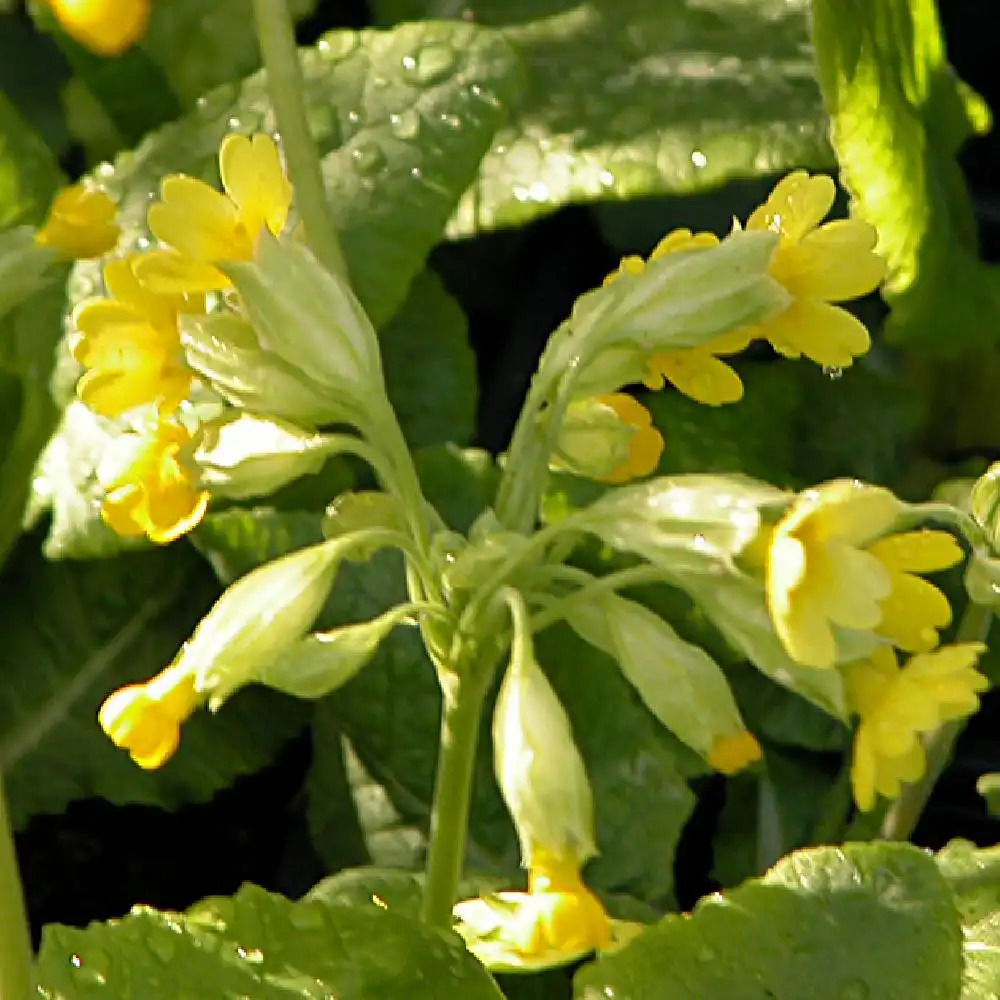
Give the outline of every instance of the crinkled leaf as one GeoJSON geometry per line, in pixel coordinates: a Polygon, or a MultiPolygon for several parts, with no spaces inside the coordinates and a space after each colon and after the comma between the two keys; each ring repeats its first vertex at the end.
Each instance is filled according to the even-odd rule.
{"type": "Polygon", "coordinates": [[[736,1000],[841,1000],[858,997],[896,997],[920,1000],[957,997],[962,970],[961,932],[951,892],[929,856],[911,845],[885,843],[816,848],[791,855],[761,879],[747,883],[729,893],[704,899],[690,916],[669,916],[617,953],[604,957],[576,974],[574,995],[580,1000],[615,997],[619,1000],[732,998],[736,1000]]]}
{"type": "Polygon", "coordinates": [[[964,950],[965,962],[960,1000],[994,1000],[1000,993],[1000,911],[996,911],[969,927],[965,928],[964,950]]]}
{"type": "Polygon", "coordinates": [[[379,337],[388,392],[407,440],[413,448],[445,442],[464,444],[472,437],[475,427],[477,396],[476,362],[468,341],[468,323],[460,307],[433,272],[426,270],[416,278],[400,311],[381,331],[379,337]]]}
{"type": "Polygon", "coordinates": [[[863,0],[817,0],[813,4],[814,39],[823,94],[832,123],[832,137],[844,177],[862,213],[879,230],[879,250],[886,256],[890,270],[883,294],[893,310],[886,328],[887,337],[941,355],[953,355],[976,343],[995,342],[1000,323],[1000,295],[994,271],[979,259],[973,209],[956,156],[967,136],[989,129],[989,113],[985,103],[957,78],[948,64],[934,0],[890,0],[876,5],[863,0]]]}
{"type": "Polygon", "coordinates": [[[416,920],[372,907],[359,908],[327,904],[319,898],[296,903],[247,884],[232,898],[207,899],[184,915],[138,907],[120,921],[92,925],[83,930],[53,925],[47,928],[38,962],[39,989],[49,995],[91,1000],[141,995],[148,1000],[216,1000],[220,997],[252,997],[256,1000],[314,1000],[319,996],[335,996],[342,1000],[376,1000],[391,996],[406,1000],[489,1000],[503,997],[485,969],[467,953],[458,936],[426,928],[416,920]]]}
{"type": "MultiPolygon", "coordinates": [[[[329,200],[355,290],[378,327],[398,311],[461,193],[466,189],[521,83],[516,56],[498,33],[461,23],[404,25],[390,32],[333,32],[302,53],[308,118],[321,153],[329,200]]],[[[237,86],[224,86],[206,97],[192,113],[148,136],[139,147],[96,173],[120,205],[124,249],[147,237],[144,219],[150,196],[166,173],[181,172],[218,184],[216,157],[224,133],[275,128],[264,76],[258,73],[237,86]]],[[[84,263],[78,267],[77,296],[89,294],[97,287],[97,266],[84,263]]]]}
{"type": "Polygon", "coordinates": [[[1000,909],[1000,861],[997,857],[995,848],[981,849],[968,840],[956,839],[951,841],[935,856],[939,869],[948,882],[954,894],[963,925],[975,924],[991,913],[1000,909]]]}
{"type": "Polygon", "coordinates": [[[262,768],[306,720],[302,705],[262,689],[241,695],[216,716],[199,713],[185,726],[179,753],[159,771],[144,772],[110,742],[98,726],[95,715],[103,699],[118,686],[147,679],[168,664],[219,591],[208,569],[185,545],[88,564],[44,561],[30,538],[25,538],[0,581],[5,614],[0,629],[0,646],[5,652],[0,670],[0,759],[16,824],[37,813],[60,812],[71,800],[98,795],[115,803],[140,803],[170,807],[208,798],[239,775],[262,768]]]}
{"type": "MultiPolygon", "coordinates": [[[[824,167],[832,163],[808,39],[807,4],[799,0],[767,0],[761,3],[715,0],[709,5],[692,0],[544,0],[490,0],[468,6],[479,23],[500,25],[528,68],[528,90],[484,161],[478,179],[463,200],[449,227],[453,236],[520,223],[567,203],[687,192],[716,186],[729,178],[773,173],[799,166],[824,167]]],[[[456,5],[430,0],[421,7],[430,16],[457,16],[456,5]]]]}

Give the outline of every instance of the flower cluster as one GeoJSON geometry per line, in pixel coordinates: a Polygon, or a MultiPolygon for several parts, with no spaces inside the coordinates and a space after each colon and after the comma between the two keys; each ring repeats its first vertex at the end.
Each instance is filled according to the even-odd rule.
{"type": "MultiPolygon", "coordinates": [[[[642,358],[617,359],[622,374],[615,381],[621,386],[633,377],[652,390],[660,390],[668,383],[693,400],[712,407],[739,401],[744,393],[740,377],[724,358],[745,350],[753,341],[764,340],[786,358],[806,357],[827,368],[845,368],[870,349],[870,338],[862,322],[834,304],[867,294],[877,287],[887,273],[884,260],[874,252],[877,234],[871,225],[857,217],[823,222],[834,202],[835,186],[830,177],[797,171],[781,180],[764,203],[751,213],[744,228],[737,223],[735,231],[772,233],[778,237],[766,271],[785,295],[785,305],[761,322],[724,331],[697,346],[645,352],[642,358]]],[[[719,247],[722,242],[714,233],[676,229],[661,240],[646,260],[637,256],[627,256],[605,280],[605,286],[642,275],[650,263],[719,247]]],[[[620,465],[612,475],[595,474],[585,460],[574,467],[578,473],[613,482],[646,474],[656,466],[648,461],[653,451],[648,434],[639,447],[646,460],[620,465]]],[[[638,403],[633,403],[627,415],[621,413],[621,426],[647,428],[652,420],[637,417],[638,403]]],[[[571,412],[567,433],[573,432],[571,412]]],[[[583,401],[593,405],[594,396],[583,401]]],[[[595,437],[594,451],[600,450],[595,437]]]]}
{"type": "MultiPolygon", "coordinates": [[[[117,532],[125,536],[144,535],[158,544],[172,541],[198,524],[208,507],[209,493],[199,486],[199,473],[193,458],[196,421],[187,402],[198,379],[186,359],[181,338],[182,320],[204,314],[209,304],[206,293],[227,288],[232,282],[216,265],[235,260],[250,260],[263,229],[278,235],[286,225],[293,195],[273,140],[261,133],[250,137],[232,134],[222,142],[219,158],[224,193],[185,175],[167,176],[162,183],[162,199],[148,209],[149,227],[165,247],[106,260],[103,271],[106,295],[80,303],[73,316],[72,354],[85,370],[77,386],[78,397],[95,412],[133,425],[132,461],[103,479],[106,497],[101,516],[117,532]]],[[[96,240],[109,223],[91,213],[90,225],[75,227],[96,240]]],[[[83,214],[89,203],[75,195],[63,213],[83,214]]],[[[51,224],[40,232],[38,241],[54,241],[62,229],[51,224]]]]}
{"type": "Polygon", "coordinates": [[[776,632],[792,659],[806,667],[843,670],[851,710],[858,715],[853,774],[856,802],[865,810],[873,807],[875,790],[891,797],[899,794],[900,782],[920,778],[926,765],[918,736],[945,721],[974,712],[987,681],[972,666],[983,647],[973,644],[939,647],[940,630],[950,625],[952,614],[946,595],[920,575],[950,568],[962,561],[963,551],[951,535],[937,530],[892,531],[905,508],[888,490],[840,479],[800,494],[771,532],[766,563],[766,594],[776,632]],[[841,644],[868,633],[875,645],[869,657],[842,664],[841,644]],[[900,669],[893,647],[913,655],[900,669]]]}

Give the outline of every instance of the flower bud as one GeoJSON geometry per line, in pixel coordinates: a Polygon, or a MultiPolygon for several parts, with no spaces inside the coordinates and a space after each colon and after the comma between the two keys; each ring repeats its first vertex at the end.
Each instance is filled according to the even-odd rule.
{"type": "Polygon", "coordinates": [[[320,434],[304,431],[288,421],[231,411],[218,420],[202,425],[193,458],[199,469],[201,485],[216,495],[238,498],[268,495],[303,475],[319,472],[335,444],[320,434]]]}
{"type": "Polygon", "coordinates": [[[612,595],[591,604],[577,606],[568,617],[569,624],[584,640],[605,652],[617,662],[625,677],[657,719],[680,739],[724,773],[732,773],[760,757],[760,747],[746,729],[730,687],[721,669],[704,650],[681,639],[671,627],[652,611],[632,601],[612,595]]]}
{"type": "Polygon", "coordinates": [[[51,205],[47,219],[35,236],[35,241],[39,246],[51,248],[67,260],[98,257],[114,248],[121,231],[115,220],[115,205],[104,191],[79,185],[73,185],[58,192],[51,205]]]}
{"type": "Polygon", "coordinates": [[[499,786],[518,833],[523,864],[531,868],[538,850],[563,858],[573,858],[578,866],[598,852],[594,838],[592,793],[583,761],[574,740],[569,719],[554,690],[534,658],[530,634],[523,610],[515,611],[515,631],[511,658],[500,689],[493,716],[494,767],[499,786]]]}

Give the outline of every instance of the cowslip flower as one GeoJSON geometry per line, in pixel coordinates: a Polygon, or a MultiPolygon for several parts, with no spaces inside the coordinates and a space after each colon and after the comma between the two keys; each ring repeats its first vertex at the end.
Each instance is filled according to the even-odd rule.
{"type": "Polygon", "coordinates": [[[126,686],[112,693],[102,705],[98,717],[101,727],[117,746],[127,750],[134,761],[144,770],[158,769],[175,753],[179,745],[181,726],[200,703],[190,671],[169,667],[148,682],[126,686]]]}
{"type": "Polygon", "coordinates": [[[837,480],[800,494],[772,531],[766,561],[766,600],[777,633],[790,656],[803,666],[826,667],[834,666],[838,655],[834,626],[880,634],[906,649],[927,650],[937,643],[937,629],[951,621],[947,599],[934,586],[913,574],[946,568],[962,557],[956,542],[943,532],[929,531],[888,534],[903,507],[890,491],[849,480],[837,480]]]}
{"type": "Polygon", "coordinates": [[[151,11],[151,0],[46,0],[62,28],[71,37],[97,54],[108,56],[119,55],[144,36],[151,11]]]}
{"type": "Polygon", "coordinates": [[[980,643],[966,643],[941,647],[933,652],[915,655],[901,669],[891,646],[880,646],[868,659],[847,664],[842,668],[849,707],[859,718],[854,744],[851,777],[854,797],[861,811],[872,810],[878,793],[890,799],[899,796],[901,784],[918,780],[926,770],[926,757],[920,737],[948,721],[963,718],[975,712],[979,704],[978,695],[989,687],[987,679],[975,669],[975,663],[986,647],[980,643]]]}
{"type": "Polygon", "coordinates": [[[163,417],[172,413],[189,394],[193,374],[185,362],[177,322],[180,312],[199,312],[203,306],[202,297],[161,296],[141,287],[133,273],[134,255],[127,258],[110,260],[104,265],[104,278],[109,297],[88,300],[78,307],[73,318],[77,333],[72,342],[72,355],[87,370],[77,385],[77,396],[90,408],[105,416],[116,417],[138,406],[155,403],[163,417]]]}
{"type": "Polygon", "coordinates": [[[210,494],[199,488],[197,472],[189,466],[182,453],[191,443],[191,435],[185,427],[169,420],[159,419],[148,432],[140,437],[136,451],[127,467],[110,481],[104,483],[105,496],[100,515],[117,533],[125,537],[147,536],[153,542],[163,544],[171,542],[196,526],[207,511],[210,494]]]}
{"type": "Polygon", "coordinates": [[[571,402],[563,419],[551,467],[615,484],[648,475],[657,468],[664,446],[663,436],[653,424],[650,412],[631,396],[621,393],[612,393],[571,402]]]}
{"type": "Polygon", "coordinates": [[[44,224],[35,234],[35,244],[54,250],[58,255],[67,260],[98,257],[114,248],[121,231],[115,220],[115,205],[103,190],[78,184],[61,189],[55,196],[44,224]]]}
{"type": "Polygon", "coordinates": [[[259,132],[251,137],[235,134],[227,135],[220,146],[219,165],[224,194],[200,180],[182,174],[166,176],[161,183],[161,200],[150,207],[147,218],[150,231],[170,249],[150,251],[135,264],[137,279],[156,292],[172,294],[223,290],[232,282],[216,265],[230,261],[252,261],[258,239],[265,228],[277,237],[286,226],[292,199],[292,188],[283,170],[277,147],[270,137],[259,132]]]}
{"type": "Polygon", "coordinates": [[[600,900],[583,882],[578,861],[571,855],[559,856],[536,850],[529,872],[528,892],[505,890],[486,897],[463,900],[456,904],[453,911],[458,921],[457,930],[465,939],[470,949],[487,967],[497,971],[553,967],[574,961],[594,951],[611,945],[615,935],[612,921],[600,900]]]}
{"type": "MultiPolygon", "coordinates": [[[[646,372],[643,382],[651,390],[661,390],[667,381],[683,394],[700,403],[716,406],[739,401],[743,394],[743,385],[738,375],[720,356],[739,353],[749,345],[753,337],[742,330],[736,330],[719,336],[700,346],[652,354],[645,361],[646,372]]],[[[658,260],[673,253],[694,251],[720,245],[719,237],[709,232],[696,232],[683,228],[668,233],[651,252],[649,260],[658,260]]],[[[605,278],[605,286],[623,275],[637,275],[645,269],[646,261],[636,255],[622,259],[619,269],[605,278]]]]}
{"type": "Polygon", "coordinates": [[[878,233],[869,223],[857,218],[841,219],[821,224],[833,205],[836,189],[833,180],[826,175],[810,176],[806,171],[796,171],[781,179],[764,203],[750,215],[745,229],[776,232],[780,238],[768,271],[792,296],[792,302],[784,311],[745,331],[753,339],[767,339],[778,353],[791,358],[805,357],[833,369],[848,367],[871,347],[867,327],[848,312],[832,303],[853,299],[873,291],[886,276],[886,262],[874,252],[878,233]]]}

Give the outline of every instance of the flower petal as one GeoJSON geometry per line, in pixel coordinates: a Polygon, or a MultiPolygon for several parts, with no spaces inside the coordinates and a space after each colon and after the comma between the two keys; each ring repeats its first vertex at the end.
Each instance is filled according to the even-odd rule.
{"type": "Polygon", "coordinates": [[[785,311],[754,328],[756,335],[769,341],[776,351],[789,358],[804,356],[821,365],[832,368],[848,368],[855,358],[866,353],[871,345],[870,335],[863,323],[843,309],[815,299],[795,299],[785,311]]]}
{"type": "Polygon", "coordinates": [[[962,548],[951,534],[943,531],[925,529],[916,531],[897,533],[874,542],[867,549],[888,568],[913,573],[926,573],[944,570],[960,563],[964,557],[962,548]]]}
{"type": "Polygon", "coordinates": [[[210,264],[193,260],[171,251],[149,251],[135,262],[134,272],[138,281],[152,292],[164,295],[183,295],[223,290],[231,286],[231,280],[222,271],[210,264]]]}
{"type": "Polygon", "coordinates": [[[265,225],[275,235],[280,234],[286,223],[292,198],[292,188],[283,170],[276,145],[270,137],[258,132],[251,138],[237,134],[229,134],[221,144],[219,156],[221,178],[224,188],[238,209],[241,222],[253,245],[265,225]]]}
{"type": "Polygon", "coordinates": [[[928,652],[937,645],[939,638],[937,630],[948,625],[952,617],[950,604],[944,594],[935,586],[919,577],[904,573],[892,572],[892,591],[881,603],[882,620],[876,629],[878,634],[888,639],[899,648],[914,653],[928,652]]]}
{"type": "Polygon", "coordinates": [[[165,178],[161,183],[162,201],[150,206],[147,216],[149,228],[157,238],[192,260],[206,262],[251,259],[253,250],[252,244],[241,226],[237,207],[231,200],[202,181],[183,175],[172,175],[165,178]]]}
{"type": "Polygon", "coordinates": [[[649,360],[650,368],[661,374],[682,393],[695,401],[708,405],[717,406],[738,401],[743,396],[743,385],[737,373],[723,361],[701,348],[694,348],[655,355],[649,360]]]}
{"type": "Polygon", "coordinates": [[[773,190],[765,203],[753,212],[747,222],[746,229],[770,229],[794,241],[800,239],[822,221],[832,208],[836,191],[835,185],[831,178],[825,175],[810,176],[806,171],[799,170],[793,172],[782,179],[773,190]]]}

